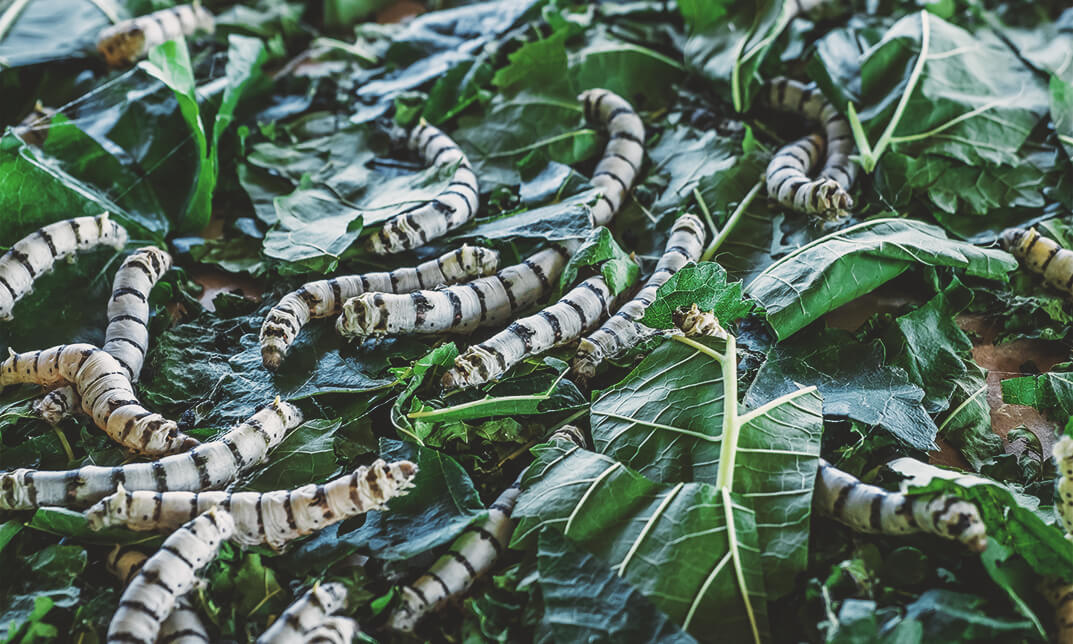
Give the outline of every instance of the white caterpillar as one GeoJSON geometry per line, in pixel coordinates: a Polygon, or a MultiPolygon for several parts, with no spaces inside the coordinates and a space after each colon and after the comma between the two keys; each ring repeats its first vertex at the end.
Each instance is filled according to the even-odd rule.
{"type": "Polygon", "coordinates": [[[1058,476],[1055,481],[1054,502],[1055,513],[1059,523],[1065,530],[1069,538],[1073,541],[1073,438],[1063,435],[1054,444],[1052,452],[1057,464],[1058,476]]]}
{"type": "Polygon", "coordinates": [[[806,175],[822,154],[823,139],[815,135],[795,141],[778,151],[767,168],[767,185],[769,196],[786,206],[805,213],[836,219],[853,206],[853,201],[848,193],[856,178],[857,168],[850,158],[855,148],[849,124],[818,90],[788,78],[780,77],[769,81],[767,96],[769,105],[775,109],[801,114],[805,119],[818,123],[824,128],[827,152],[826,160],[814,181],[806,175]]]}
{"type": "Polygon", "coordinates": [[[93,217],[81,217],[60,221],[43,227],[15,243],[0,259],[0,320],[13,319],[12,310],[17,301],[32,290],[33,282],[41,275],[50,272],[57,260],[70,258],[74,253],[100,246],[110,246],[120,250],[127,242],[127,233],[121,226],[109,219],[109,213],[93,217]]]}
{"type": "Polygon", "coordinates": [[[687,214],[676,220],[664,251],[654,271],[638,294],[625,304],[598,329],[580,341],[577,352],[572,364],[572,372],[584,378],[593,378],[598,366],[604,359],[614,357],[637,345],[649,334],[638,322],[643,316],[645,309],[655,300],[656,292],[668,279],[685,265],[699,260],[707,233],[703,224],[695,215],[687,214]]]}
{"type": "Polygon", "coordinates": [[[591,219],[593,227],[608,225],[625,201],[643,162],[645,133],[643,122],[628,101],[606,89],[592,89],[582,93],[577,99],[582,102],[586,121],[604,126],[607,130],[610,139],[592,177],[591,183],[601,190],[601,195],[591,211],[591,219]]]}
{"type": "Polygon", "coordinates": [[[85,512],[90,528],[96,530],[120,524],[137,531],[169,531],[209,508],[216,506],[230,513],[235,523],[233,541],[245,546],[266,544],[278,551],[291,541],[357,515],[384,508],[389,500],[407,494],[418,468],[408,460],[388,464],[378,459],[372,465],[358,467],[353,473],[322,484],[311,484],[292,490],[278,490],[265,493],[212,491],[126,491],[122,486],[113,494],[106,497],[85,512]]]}
{"type": "Polygon", "coordinates": [[[316,584],[307,592],[287,608],[257,640],[257,644],[299,644],[307,641],[314,630],[324,625],[330,615],[344,608],[346,604],[346,587],[339,583],[331,582],[323,584],[316,584]]]}
{"type": "Polygon", "coordinates": [[[339,333],[348,338],[388,335],[455,333],[467,333],[479,327],[492,325],[511,318],[515,313],[532,305],[549,292],[564,266],[570,251],[554,246],[536,253],[521,263],[503,269],[494,275],[477,279],[467,283],[434,290],[417,290],[408,294],[366,293],[346,301],[336,326],[339,333]]]}
{"type": "Polygon", "coordinates": [[[278,305],[268,313],[261,329],[260,338],[263,363],[266,368],[277,369],[301,328],[312,318],[322,318],[340,314],[345,301],[366,292],[392,293],[397,294],[462,282],[493,273],[498,267],[499,253],[488,249],[463,245],[462,247],[412,268],[402,268],[389,272],[380,272],[343,276],[306,283],[297,290],[284,296],[278,305]]]}
{"type": "Polygon", "coordinates": [[[987,544],[986,527],[975,504],[950,495],[912,496],[887,491],[875,486],[866,484],[820,459],[820,466],[817,474],[813,505],[824,514],[860,532],[896,535],[924,532],[961,542],[977,553],[983,551],[987,544]]]}
{"type": "Polygon", "coordinates": [[[690,337],[702,336],[726,339],[728,335],[713,312],[702,311],[697,304],[693,303],[689,308],[679,307],[672,314],[672,320],[675,325],[685,336],[690,337]]]}
{"type": "MultiPolygon", "coordinates": [[[[171,266],[171,256],[163,250],[153,247],[146,247],[136,251],[125,260],[116,274],[107,307],[108,323],[105,342],[102,349],[117,360],[133,383],[138,379],[148,345],[149,293],[153,287],[171,266]]],[[[49,423],[56,424],[72,411],[79,402],[75,389],[68,385],[54,390],[41,399],[35,406],[36,412],[49,423]]]]}
{"type": "Polygon", "coordinates": [[[350,644],[360,631],[360,628],[356,621],[350,618],[338,616],[331,616],[324,619],[320,625],[309,632],[305,641],[308,644],[350,644]]]}
{"type": "Polygon", "coordinates": [[[11,356],[0,365],[0,388],[13,384],[30,382],[48,386],[74,384],[81,399],[82,409],[93,418],[95,424],[119,444],[145,455],[162,455],[186,450],[198,444],[197,440],[180,432],[175,422],[147,410],[137,401],[127,372],[116,359],[104,351],[88,344],[70,344],[19,354],[11,351],[11,356]]]}
{"type": "MultiPolygon", "coordinates": [[[[196,644],[212,642],[199,613],[187,596],[182,596],[177,599],[174,609],[161,624],[157,642],[161,644],[196,644]]],[[[146,554],[140,551],[117,546],[107,557],[106,563],[110,572],[126,586],[141,569],[148,558],[146,554]]]]}
{"type": "Polygon", "coordinates": [[[1026,229],[1010,229],[1005,231],[1000,238],[1002,246],[1024,263],[1029,270],[1041,275],[1047,283],[1067,294],[1073,294],[1073,251],[1063,248],[1054,240],[1044,237],[1034,228],[1026,229]]]}
{"type": "Polygon", "coordinates": [[[212,508],[181,527],[165,539],[159,551],[147,560],[125,590],[109,626],[107,639],[108,643],[141,643],[152,644],[157,641],[162,624],[172,612],[178,598],[193,588],[197,580],[197,572],[214,559],[222,542],[232,535],[233,523],[229,514],[212,508]]]}
{"type": "Polygon", "coordinates": [[[101,31],[98,38],[97,48],[111,67],[129,66],[146,55],[150,49],[170,40],[175,40],[201,32],[213,33],[215,26],[213,15],[195,2],[191,5],[182,5],[120,22],[101,31]]]}
{"type": "Polygon", "coordinates": [[[419,154],[428,165],[438,168],[457,164],[454,176],[446,189],[430,201],[416,206],[394,217],[383,224],[382,228],[368,239],[367,248],[373,253],[379,255],[392,254],[419,247],[466,223],[474,217],[479,207],[479,192],[477,176],[460,147],[442,132],[422,119],[421,123],[412,130],[408,140],[410,150],[419,154]]]}
{"type": "Polygon", "coordinates": [[[113,493],[121,483],[126,490],[193,491],[223,487],[264,460],[269,450],[280,442],[287,431],[297,426],[303,420],[299,409],[277,399],[216,440],[198,445],[185,453],[168,456],[155,461],[106,467],[92,465],[69,471],[42,471],[22,469],[0,474],[0,510],[23,510],[46,506],[85,507],[113,493]]]}

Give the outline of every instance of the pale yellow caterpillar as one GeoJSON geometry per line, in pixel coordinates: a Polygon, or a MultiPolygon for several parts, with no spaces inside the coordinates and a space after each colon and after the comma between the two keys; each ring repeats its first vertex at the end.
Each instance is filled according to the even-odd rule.
{"type": "MultiPolygon", "coordinates": [[[[162,622],[157,642],[161,644],[196,644],[207,643],[211,641],[200,615],[187,595],[178,598],[172,611],[162,622]]],[[[118,546],[106,558],[106,566],[126,587],[140,570],[148,558],[146,554],[140,551],[118,546]]]]}
{"type": "Polygon", "coordinates": [[[81,217],[60,221],[43,227],[15,243],[0,259],[0,320],[12,319],[12,311],[16,302],[25,295],[31,292],[34,281],[40,276],[51,271],[57,260],[70,258],[74,253],[101,246],[110,246],[120,250],[127,242],[127,234],[124,228],[110,220],[108,212],[95,217],[81,217]]]}
{"type": "Polygon", "coordinates": [[[451,183],[432,200],[415,206],[385,222],[380,230],[368,239],[367,247],[372,253],[380,255],[391,254],[419,247],[466,223],[475,216],[479,206],[479,192],[477,176],[460,147],[440,130],[423,121],[411,131],[408,141],[410,149],[419,154],[427,164],[435,168],[446,167],[457,164],[451,183]]]}
{"type": "Polygon", "coordinates": [[[1058,475],[1055,481],[1054,502],[1055,513],[1059,523],[1065,530],[1069,538],[1073,541],[1073,438],[1064,434],[1053,444],[1052,453],[1057,464],[1058,475]]]}
{"type": "Polygon", "coordinates": [[[685,265],[698,260],[702,252],[706,234],[704,224],[695,215],[687,214],[677,219],[673,227],[664,252],[648,280],[636,296],[625,304],[600,327],[594,332],[580,341],[572,366],[572,372],[584,378],[593,378],[599,364],[606,358],[612,358],[639,344],[649,332],[637,322],[643,317],[645,309],[655,300],[656,292],[668,279],[685,265]]]}
{"type": "Polygon", "coordinates": [[[152,644],[157,641],[162,624],[172,612],[179,598],[193,588],[197,580],[197,572],[214,559],[222,542],[231,536],[233,523],[228,513],[215,509],[211,509],[187,523],[165,539],[159,551],[148,559],[128,585],[121,597],[118,608],[109,625],[107,641],[111,643],[139,643],[152,644]]]}
{"type": "Polygon", "coordinates": [[[462,247],[412,268],[402,268],[389,272],[380,272],[343,276],[306,283],[297,290],[284,296],[278,305],[268,313],[261,329],[260,337],[263,365],[272,370],[277,369],[301,328],[312,318],[321,318],[339,314],[345,301],[366,292],[391,293],[398,294],[463,282],[493,273],[498,268],[499,254],[489,249],[464,245],[462,247]]]}
{"type": "Polygon", "coordinates": [[[123,67],[131,65],[146,55],[150,49],[170,40],[175,40],[201,32],[213,33],[215,24],[212,14],[196,3],[189,5],[181,5],[123,21],[102,30],[98,38],[97,48],[111,67],[123,67]]]}
{"type": "Polygon", "coordinates": [[[1034,228],[1026,229],[1008,229],[1000,236],[1000,242],[1005,249],[1022,261],[1029,270],[1042,275],[1046,282],[1067,294],[1073,294],[1073,251],[1061,247],[1054,240],[1044,237],[1034,228]]]}
{"type": "Polygon", "coordinates": [[[693,303],[690,307],[679,307],[672,314],[672,320],[674,324],[685,336],[690,337],[702,336],[726,339],[728,335],[713,312],[702,311],[697,304],[693,303]]]}
{"type": "Polygon", "coordinates": [[[407,460],[389,463],[379,460],[370,465],[358,467],[353,473],[322,484],[311,484],[292,490],[280,490],[263,493],[211,491],[128,491],[122,487],[84,512],[89,525],[93,531],[120,524],[137,531],[171,531],[210,507],[218,507],[232,514],[235,524],[232,541],[247,546],[266,544],[279,551],[293,540],[368,511],[384,509],[390,499],[405,495],[412,486],[418,467],[407,460]]]}
{"type": "Polygon", "coordinates": [[[46,506],[85,507],[115,492],[120,483],[128,490],[179,491],[194,491],[224,487],[255,466],[263,462],[269,450],[281,441],[286,432],[300,424],[303,417],[297,408],[278,399],[266,406],[216,440],[200,444],[186,452],[165,457],[155,461],[106,467],[91,465],[69,471],[44,471],[21,469],[0,474],[0,510],[23,510],[46,506]]]}
{"type": "Polygon", "coordinates": [[[288,607],[257,640],[257,644],[289,644],[307,642],[313,631],[324,625],[327,619],[334,613],[346,607],[346,587],[336,581],[323,584],[316,584],[301,597],[288,607]]]}
{"type": "Polygon", "coordinates": [[[585,117],[588,122],[601,125],[606,128],[610,139],[592,177],[591,183],[602,192],[592,210],[590,215],[593,227],[608,225],[625,201],[643,163],[645,134],[643,122],[628,101],[606,89],[591,89],[582,93],[578,98],[582,103],[585,117]]]}

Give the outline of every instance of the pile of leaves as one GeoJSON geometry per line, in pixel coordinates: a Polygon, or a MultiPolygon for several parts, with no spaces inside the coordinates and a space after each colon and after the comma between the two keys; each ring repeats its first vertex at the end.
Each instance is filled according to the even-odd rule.
{"type": "MultiPolygon", "coordinates": [[[[131,232],[132,243],[168,245],[177,266],[152,292],[151,345],[139,390],[143,401],[201,439],[212,437],[277,395],[300,406],[307,420],[234,489],[266,491],[322,481],[381,456],[418,462],[416,487],[387,510],[332,526],[283,553],[226,546],[193,599],[220,638],[245,641],[259,634],[304,588],[328,575],[349,584],[352,611],[370,639],[401,639],[382,626],[398,601],[397,587],[418,575],[522,473],[514,539],[495,571],[417,632],[433,641],[1044,641],[1054,630],[1053,614],[1035,586],[1042,574],[1073,582],[1073,549],[1054,523],[1052,433],[993,432],[987,381],[957,316],[984,317],[1004,340],[1038,339],[1064,360],[1073,308],[993,244],[1004,227],[1035,225],[1069,248],[1073,239],[1073,12],[1054,0],[888,0],[830,3],[810,15],[794,15],[795,0],[572,3],[552,0],[452,4],[399,23],[376,23],[381,0],[203,2],[218,17],[215,35],[161,45],[131,70],[108,70],[92,49],[99,31],[114,20],[170,6],[168,0],[51,0],[0,5],[0,241],[9,245],[45,223],[107,210],[131,232]],[[677,215],[701,213],[718,237],[703,262],[673,277],[646,313],[645,324],[667,329],[675,307],[694,302],[716,314],[737,342],[656,337],[582,384],[565,377],[572,346],[532,359],[483,389],[443,394],[439,377],[464,347],[483,338],[401,338],[347,345],[327,322],[307,325],[277,374],[262,368],[256,334],[268,308],[307,279],[413,265],[469,241],[499,249],[506,266],[548,241],[589,240],[561,289],[595,270],[631,282],[629,252],[650,272],[677,215]],[[793,116],[766,112],[758,98],[764,81],[781,75],[814,82],[852,123],[862,169],[850,218],[826,226],[768,201],[759,182],[773,151],[809,130],[793,116]],[[943,491],[977,502],[988,525],[991,544],[981,556],[930,536],[864,536],[810,512],[813,480],[820,455],[858,477],[894,489],[907,476],[913,493],[943,491]],[[436,195],[450,179],[408,157],[392,134],[422,119],[443,128],[466,151],[481,180],[479,219],[420,250],[383,261],[364,252],[361,239],[409,204],[436,195]],[[632,195],[606,234],[588,236],[589,178],[605,140],[582,116],[577,94],[592,86],[608,88],[631,101],[645,119],[647,158],[632,195]],[[872,293],[891,303],[852,330],[829,326],[827,314],[872,293]],[[930,456],[959,461],[972,478],[931,467],[896,471],[884,465],[899,456],[930,456]],[[542,440],[566,422],[591,431],[592,448],[570,451],[542,440]],[[244,287],[200,302],[198,279],[208,273],[244,287]],[[53,111],[24,122],[37,102],[53,111]]],[[[114,543],[160,544],[157,535],[119,530],[91,533],[79,513],[50,508],[0,516],[0,636],[6,641],[102,641],[120,592],[102,563],[114,543]]],[[[0,327],[0,351],[103,340],[105,300],[119,257],[103,250],[56,268],[0,327]]],[[[118,464],[129,457],[82,417],[51,428],[30,412],[37,388],[0,391],[0,470],[118,464]]],[[[1072,366],[1004,381],[1006,403],[1035,406],[1062,429],[1073,412],[1072,366]]]]}

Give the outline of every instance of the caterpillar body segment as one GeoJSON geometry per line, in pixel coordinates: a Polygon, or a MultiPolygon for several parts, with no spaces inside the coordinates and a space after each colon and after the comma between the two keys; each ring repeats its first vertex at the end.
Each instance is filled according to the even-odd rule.
{"type": "Polygon", "coordinates": [[[925,532],[961,542],[975,552],[982,552],[987,544],[986,528],[975,505],[954,496],[940,494],[933,496],[910,496],[900,493],[890,492],[876,486],[866,484],[821,459],[812,504],[824,514],[860,532],[896,535],[925,532]]]}
{"type": "Polygon", "coordinates": [[[1060,644],[1073,644],[1073,586],[1056,579],[1048,579],[1040,584],[1040,591],[1055,610],[1055,622],[1057,629],[1057,637],[1054,641],[1060,644]]]}
{"type": "Polygon", "coordinates": [[[778,150],[767,167],[765,180],[770,197],[796,211],[836,219],[838,214],[852,207],[852,199],[837,181],[823,176],[812,180],[809,175],[822,158],[825,145],[823,138],[819,135],[813,134],[793,142],[778,150]]]}
{"type": "Polygon", "coordinates": [[[288,644],[306,642],[313,631],[324,624],[331,614],[345,608],[347,596],[345,585],[335,582],[316,584],[301,597],[288,607],[257,640],[257,644],[288,644]]]}
{"type": "Polygon", "coordinates": [[[370,292],[398,294],[463,282],[494,273],[498,267],[499,255],[493,250],[466,245],[412,268],[402,268],[389,272],[379,272],[345,276],[306,283],[297,290],[284,296],[278,305],[269,312],[261,328],[260,337],[263,365],[272,370],[277,369],[300,330],[311,319],[337,315],[341,312],[344,302],[363,293],[370,292]]]}
{"type": "MultiPolygon", "coordinates": [[[[1052,448],[1052,452],[1057,464],[1058,476],[1055,481],[1054,506],[1059,525],[1063,527],[1069,539],[1073,540],[1073,438],[1063,435],[1056,442],[1052,448]]],[[[1069,609],[1073,612],[1073,606],[1069,609]]]]}
{"type": "Polygon", "coordinates": [[[672,313],[672,320],[676,327],[687,337],[705,336],[726,339],[728,334],[723,328],[714,313],[700,310],[699,306],[694,302],[689,308],[680,307],[672,313]]]}
{"type": "Polygon", "coordinates": [[[306,644],[350,644],[360,631],[360,627],[356,621],[350,618],[339,616],[331,616],[324,619],[320,625],[309,632],[305,640],[306,644]]]}
{"type": "Polygon", "coordinates": [[[120,483],[126,490],[177,491],[195,491],[223,487],[264,460],[269,450],[280,442],[286,433],[301,423],[302,415],[296,407],[277,399],[216,440],[200,444],[184,453],[171,455],[152,462],[126,464],[113,467],[89,466],[67,471],[45,471],[20,469],[0,474],[0,510],[26,510],[44,506],[85,507],[115,492],[120,483]]]}
{"type": "Polygon", "coordinates": [[[479,207],[479,190],[477,176],[470,163],[458,145],[437,128],[423,121],[412,130],[408,140],[409,149],[421,156],[426,163],[433,167],[445,167],[458,164],[449,186],[433,199],[398,215],[384,223],[381,229],[368,239],[367,248],[376,255],[392,254],[419,247],[466,223],[474,217],[479,207]]]}
{"type": "Polygon", "coordinates": [[[201,32],[213,33],[215,27],[214,16],[197,3],[190,5],[182,5],[120,22],[102,30],[98,37],[97,48],[110,67],[123,67],[131,65],[146,55],[151,48],[171,40],[175,40],[201,32]]]}
{"type": "Polygon", "coordinates": [[[674,274],[688,263],[696,262],[701,255],[706,237],[706,229],[700,219],[690,213],[676,219],[664,252],[651,276],[634,298],[627,302],[598,329],[580,341],[572,366],[572,373],[585,378],[594,378],[598,365],[605,359],[617,356],[640,343],[648,333],[638,322],[643,316],[645,310],[655,299],[658,289],[674,274]]]}
{"type": "MultiPolygon", "coordinates": [[[[158,642],[172,644],[199,644],[212,642],[199,613],[187,596],[179,596],[176,601],[174,608],[161,624],[158,642]]],[[[126,586],[140,570],[149,556],[141,551],[116,546],[106,559],[107,569],[126,586]]]]}
{"type": "Polygon", "coordinates": [[[95,217],[88,216],[59,221],[41,228],[15,243],[0,259],[0,320],[11,320],[14,304],[31,291],[33,284],[38,277],[51,271],[57,260],[68,259],[77,252],[107,245],[120,250],[127,242],[127,233],[124,228],[110,219],[108,212],[95,217]]]}
{"type": "Polygon", "coordinates": [[[477,279],[467,283],[434,290],[416,290],[408,294],[366,293],[346,301],[335,328],[345,337],[360,339],[371,336],[455,333],[464,334],[484,326],[493,325],[512,318],[516,313],[533,305],[549,292],[565,265],[569,252],[556,245],[534,254],[519,264],[506,267],[494,275],[477,279]]]}
{"type": "Polygon", "coordinates": [[[379,460],[370,465],[358,467],[353,473],[322,484],[311,484],[292,490],[279,490],[265,493],[212,491],[127,491],[121,486],[116,492],[104,498],[84,513],[93,531],[120,524],[137,531],[170,531],[210,508],[217,507],[230,513],[236,523],[232,541],[247,546],[267,544],[278,551],[294,540],[368,511],[383,509],[390,499],[407,494],[418,468],[408,460],[389,463],[379,460]]]}
{"type": "Polygon", "coordinates": [[[600,125],[608,131],[609,141],[592,177],[591,183],[602,192],[590,214],[593,227],[608,225],[625,201],[643,163],[645,134],[643,122],[628,101],[607,89],[590,89],[579,95],[578,100],[582,102],[586,121],[600,125]]]}
{"type": "MultiPolygon", "coordinates": [[[[103,350],[117,360],[132,382],[138,380],[148,344],[149,294],[153,287],[170,268],[172,259],[168,253],[156,247],[146,247],[136,251],[125,260],[116,274],[107,307],[108,324],[103,350]]],[[[35,410],[46,421],[55,424],[74,409],[79,400],[72,386],[62,386],[49,393],[36,403],[35,410]]]]}
{"type": "Polygon", "coordinates": [[[1034,228],[1026,229],[1010,229],[1005,231],[1000,238],[1001,245],[1009,252],[1019,259],[1031,271],[1041,275],[1047,283],[1067,294],[1073,294],[1073,251],[1061,247],[1053,240],[1043,236],[1034,228]]]}
{"type": "Polygon", "coordinates": [[[88,344],[71,344],[20,354],[14,353],[0,365],[0,388],[11,384],[31,382],[47,386],[73,383],[81,400],[82,409],[116,442],[139,453],[149,455],[162,455],[186,450],[198,444],[197,440],[180,432],[176,423],[146,409],[136,399],[127,372],[117,360],[104,351],[88,344]]]}
{"type": "Polygon", "coordinates": [[[231,536],[233,525],[231,518],[226,512],[213,509],[198,516],[170,535],[164,542],[159,551],[149,558],[131,580],[121,597],[118,608],[109,625],[107,641],[111,643],[143,642],[149,644],[157,641],[162,624],[172,612],[179,598],[195,586],[198,571],[214,559],[222,542],[231,536]]]}

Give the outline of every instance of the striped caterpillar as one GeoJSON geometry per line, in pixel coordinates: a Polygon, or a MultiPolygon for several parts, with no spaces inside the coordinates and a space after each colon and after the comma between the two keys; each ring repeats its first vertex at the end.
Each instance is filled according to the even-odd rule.
{"type": "Polygon", "coordinates": [[[82,401],[82,409],[93,418],[95,424],[119,444],[145,455],[162,455],[186,450],[198,444],[197,440],[180,432],[175,422],[147,410],[136,400],[128,374],[116,359],[104,351],[88,344],[71,344],[20,354],[10,350],[11,356],[0,365],[0,388],[13,384],[31,382],[46,386],[73,383],[82,401]]]}
{"type": "Polygon", "coordinates": [[[1000,236],[1000,243],[1005,249],[1023,262],[1029,270],[1043,276],[1044,280],[1054,287],[1068,294],[1073,294],[1073,251],[1061,247],[1054,240],[1044,237],[1035,228],[1025,229],[1008,229],[1000,236]]]}
{"type": "Polygon", "coordinates": [[[687,337],[705,336],[726,339],[728,335],[713,312],[702,311],[697,304],[693,303],[689,308],[679,307],[672,314],[672,320],[675,326],[687,337]]]}
{"type": "Polygon", "coordinates": [[[156,642],[160,633],[161,625],[172,612],[178,598],[193,588],[197,580],[197,572],[214,559],[222,542],[232,535],[233,523],[228,513],[215,509],[209,509],[181,527],[164,540],[159,551],[150,557],[127,586],[121,597],[118,608],[109,625],[107,639],[108,643],[156,642]]]}
{"type": "Polygon", "coordinates": [[[987,544],[986,528],[975,505],[951,495],[913,496],[887,491],[875,486],[866,484],[820,459],[820,466],[817,474],[813,505],[824,514],[860,532],[898,535],[919,532],[931,533],[947,539],[958,540],[975,552],[982,552],[987,544]]]}
{"type": "Polygon", "coordinates": [[[608,225],[624,202],[643,162],[645,133],[642,120],[625,99],[605,89],[591,89],[582,93],[577,99],[582,102],[586,120],[591,123],[599,123],[607,129],[610,139],[592,177],[591,183],[600,190],[601,194],[590,215],[593,227],[608,225]]]}
{"type": "Polygon", "coordinates": [[[266,406],[216,440],[200,444],[186,452],[165,457],[155,461],[107,467],[89,465],[76,470],[60,471],[42,471],[22,469],[0,474],[0,510],[23,510],[46,506],[85,507],[113,493],[121,483],[126,490],[192,491],[223,487],[263,461],[269,450],[281,441],[286,432],[300,424],[303,417],[297,408],[278,399],[266,406]]]}
{"type": "Polygon", "coordinates": [[[700,219],[693,215],[687,214],[677,219],[673,227],[664,252],[654,271],[638,294],[624,305],[599,328],[580,342],[572,366],[572,372],[584,378],[593,378],[599,364],[606,358],[614,357],[637,345],[646,336],[646,331],[638,322],[643,316],[645,310],[654,300],[659,287],[686,264],[697,261],[701,254],[707,231],[700,219]]]}
{"type": "Polygon", "coordinates": [[[1055,512],[1059,525],[1063,526],[1068,536],[1073,540],[1073,438],[1063,435],[1056,442],[1052,448],[1052,452],[1057,464],[1058,476],[1055,481],[1054,504],[1055,512]]]}
{"type": "Polygon", "coordinates": [[[409,148],[420,155],[426,163],[435,168],[446,167],[457,164],[452,180],[444,191],[431,200],[413,207],[387,221],[367,242],[368,251],[378,255],[392,254],[419,247],[466,223],[474,217],[479,207],[479,192],[477,176],[461,148],[441,131],[423,120],[412,131],[408,139],[409,148]]]}
{"type": "Polygon", "coordinates": [[[190,5],[181,5],[123,21],[102,30],[98,38],[97,48],[111,67],[122,67],[131,65],[146,55],[150,49],[170,40],[175,40],[201,32],[213,33],[215,26],[213,15],[196,2],[190,5]]]}
{"type": "MultiPolygon", "coordinates": [[[[210,638],[199,613],[186,595],[177,598],[174,608],[161,624],[157,642],[171,644],[194,644],[211,642],[210,638]]],[[[124,586],[128,585],[148,559],[148,555],[140,551],[117,546],[108,556],[106,562],[109,571],[121,581],[124,586]]]]}
{"type": "Polygon", "coordinates": [[[360,629],[356,621],[350,618],[338,616],[331,616],[324,619],[318,627],[309,632],[305,640],[307,644],[350,644],[357,635],[360,629]]]}
{"type": "Polygon", "coordinates": [[[311,484],[292,490],[278,490],[265,493],[210,491],[126,491],[121,484],[117,491],[101,500],[84,513],[93,531],[120,524],[137,531],[170,531],[213,506],[231,513],[236,525],[232,540],[244,546],[267,544],[278,551],[291,541],[370,510],[383,509],[389,500],[407,494],[418,468],[408,460],[388,464],[378,460],[371,465],[358,467],[353,473],[322,484],[311,484]]]}
{"type": "MultiPolygon", "coordinates": [[[[112,293],[107,306],[108,323],[105,342],[102,349],[114,358],[126,372],[130,381],[136,381],[140,373],[148,343],[149,293],[163,275],[171,267],[171,256],[166,252],[154,247],[146,247],[136,251],[125,260],[117,272],[114,280],[112,293]]],[[[74,388],[67,385],[58,388],[46,395],[35,405],[35,409],[42,418],[53,424],[60,422],[79,402],[74,388]]]]}
{"type": "Polygon", "coordinates": [[[498,266],[499,257],[497,251],[464,245],[462,247],[412,268],[402,268],[389,272],[379,272],[345,276],[306,283],[296,291],[289,293],[268,313],[261,329],[260,337],[263,365],[270,370],[277,369],[301,328],[312,318],[321,318],[339,314],[345,301],[366,292],[378,292],[399,294],[461,282],[493,273],[498,266]]]}
{"type": "Polygon", "coordinates": [[[256,641],[257,644],[288,644],[306,642],[314,630],[324,625],[329,616],[345,607],[347,597],[346,588],[341,583],[330,582],[323,584],[317,583],[301,597],[289,606],[256,641]]]}
{"type": "Polygon", "coordinates": [[[775,109],[798,113],[808,120],[817,122],[824,128],[825,136],[813,135],[794,141],[778,151],[769,164],[766,173],[766,182],[769,196],[785,206],[807,214],[814,214],[835,220],[854,205],[848,191],[852,188],[857,172],[856,166],[850,159],[854,146],[849,124],[817,89],[787,78],[779,77],[769,82],[767,97],[769,105],[775,109]],[[808,174],[823,155],[826,146],[826,159],[815,180],[809,178],[808,174]]]}
{"type": "Polygon", "coordinates": [[[11,320],[14,304],[25,295],[31,292],[33,284],[37,277],[50,271],[57,260],[70,258],[74,253],[100,246],[110,246],[120,250],[127,243],[127,234],[124,228],[109,219],[108,212],[95,217],[88,216],[59,221],[41,228],[15,243],[0,259],[0,320],[11,320]]]}
{"type": "Polygon", "coordinates": [[[1040,590],[1049,603],[1055,608],[1055,620],[1058,632],[1055,641],[1059,644],[1073,644],[1073,586],[1062,582],[1056,579],[1049,579],[1040,584],[1040,590]]]}
{"type": "Polygon", "coordinates": [[[561,272],[569,255],[569,250],[554,246],[534,254],[519,264],[504,268],[494,275],[477,279],[467,283],[434,290],[416,290],[408,294],[366,293],[346,301],[335,326],[341,335],[350,338],[385,335],[467,333],[479,327],[492,325],[512,317],[518,311],[529,307],[551,290],[553,283],[561,272]]]}

